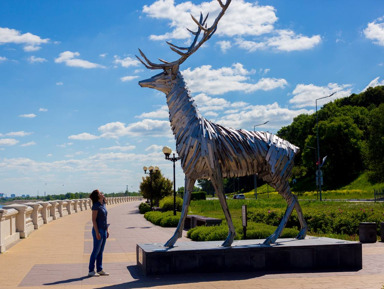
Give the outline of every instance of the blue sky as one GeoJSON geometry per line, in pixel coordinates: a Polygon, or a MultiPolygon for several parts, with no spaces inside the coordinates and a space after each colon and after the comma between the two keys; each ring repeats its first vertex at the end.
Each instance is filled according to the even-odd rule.
{"type": "MultiPolygon", "coordinates": [[[[149,78],[160,71],[148,71],[135,58],[139,47],[153,62],[160,58],[170,61],[177,59],[177,55],[171,51],[165,41],[169,41],[182,46],[190,43],[191,37],[186,28],[195,29],[190,13],[198,18],[200,12],[210,12],[209,21],[213,20],[218,11],[217,1],[181,1],[177,0],[105,1],[20,1],[2,0],[0,7],[0,193],[40,195],[82,191],[89,192],[97,187],[107,193],[138,189],[143,173],[142,166],[158,165],[166,177],[172,179],[172,163],[164,159],[161,149],[166,145],[174,149],[175,143],[169,126],[168,115],[164,93],[138,86],[138,81],[149,78]]],[[[315,99],[337,92],[332,98],[320,101],[319,104],[365,90],[369,86],[383,85],[384,53],[384,3],[379,0],[358,1],[354,0],[295,1],[275,0],[252,1],[232,0],[231,5],[219,24],[216,34],[202,47],[181,65],[180,69],[203,116],[222,125],[252,130],[255,125],[270,121],[257,129],[274,132],[291,123],[294,117],[302,113],[314,113],[315,99]]],[[[183,173],[177,163],[177,187],[183,186],[183,173]]]]}

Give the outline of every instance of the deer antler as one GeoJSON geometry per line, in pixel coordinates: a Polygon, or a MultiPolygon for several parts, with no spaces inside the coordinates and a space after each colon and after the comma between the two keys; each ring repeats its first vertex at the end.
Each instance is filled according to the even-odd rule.
{"type": "Polygon", "coordinates": [[[187,28],[187,30],[195,36],[192,44],[188,47],[180,47],[173,44],[167,41],[166,43],[170,46],[170,49],[180,55],[181,57],[177,60],[170,62],[160,59],[158,60],[163,63],[158,64],[151,62],[139,48],[139,52],[144,60],[137,56],[138,60],[148,69],[166,69],[171,67],[178,66],[183,63],[186,59],[200,48],[206,41],[210,39],[215,32],[217,28],[218,23],[230,4],[231,0],[226,0],[225,6],[221,0],[217,0],[222,9],[217,17],[211,27],[207,28],[206,22],[208,18],[209,12],[204,18],[201,12],[199,21],[197,21],[195,17],[191,15],[192,19],[198,26],[197,31],[192,31],[187,28]],[[203,34],[200,40],[198,40],[202,30],[203,34]]]}

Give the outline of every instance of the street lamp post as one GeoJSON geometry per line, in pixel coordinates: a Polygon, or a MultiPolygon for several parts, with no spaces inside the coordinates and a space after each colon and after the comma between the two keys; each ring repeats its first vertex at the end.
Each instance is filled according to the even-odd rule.
{"type": "Polygon", "coordinates": [[[322,175],[321,167],[320,154],[319,135],[318,117],[317,106],[317,101],[321,99],[324,99],[330,97],[336,93],[337,92],[334,92],[329,95],[324,97],[319,98],[315,100],[316,106],[316,129],[317,149],[317,160],[318,168],[316,173],[316,177],[318,188],[319,193],[320,201],[322,201],[322,193],[321,188],[323,176],[322,175]]]}
{"type": "Polygon", "coordinates": [[[165,159],[173,162],[173,184],[174,186],[173,191],[174,199],[173,214],[176,215],[176,191],[175,174],[175,163],[181,158],[175,156],[175,153],[172,154],[172,157],[170,157],[170,156],[172,152],[171,148],[164,146],[162,150],[165,156],[165,159]]]}
{"type": "MultiPolygon", "coordinates": [[[[255,199],[257,199],[257,180],[258,174],[257,172],[254,176],[254,192],[255,190],[254,196],[255,194],[255,199]]],[[[270,121],[266,121],[266,122],[259,124],[254,125],[254,132],[256,132],[255,128],[258,126],[264,125],[268,123],[270,121]]]]}
{"type": "MultiPolygon", "coordinates": [[[[143,169],[145,174],[149,174],[150,176],[151,184],[151,188],[153,192],[153,173],[157,172],[158,170],[159,172],[159,168],[157,166],[153,167],[153,166],[148,167],[144,166],[143,169]]],[[[150,203],[152,209],[153,204],[152,202],[152,198],[150,199],[151,205],[150,203]]]]}

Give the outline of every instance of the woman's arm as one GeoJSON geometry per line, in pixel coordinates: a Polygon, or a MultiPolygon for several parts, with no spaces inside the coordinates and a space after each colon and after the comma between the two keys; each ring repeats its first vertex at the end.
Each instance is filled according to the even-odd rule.
{"type": "Polygon", "coordinates": [[[101,236],[99,232],[96,220],[98,212],[98,210],[92,210],[92,219],[93,227],[95,231],[97,240],[100,240],[101,238],[101,236]]]}

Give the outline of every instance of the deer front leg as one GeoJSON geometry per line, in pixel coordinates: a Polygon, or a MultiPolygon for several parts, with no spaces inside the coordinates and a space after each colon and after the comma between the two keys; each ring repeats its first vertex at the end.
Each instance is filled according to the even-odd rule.
{"type": "Polygon", "coordinates": [[[182,237],[182,232],[184,227],[184,223],[187,215],[188,214],[188,210],[191,198],[191,193],[193,190],[195,182],[195,179],[192,179],[186,176],[185,179],[185,190],[183,199],[183,203],[181,215],[178,225],[172,237],[166,242],[164,246],[169,248],[173,247],[176,242],[178,238],[182,237]]]}
{"type": "Polygon", "coordinates": [[[296,199],[294,198],[290,199],[292,200],[290,204],[288,204],[288,206],[284,215],[279,225],[274,233],[265,240],[263,244],[266,245],[274,244],[276,241],[280,236],[287,223],[290,216],[292,212],[296,202],[296,199]]]}

